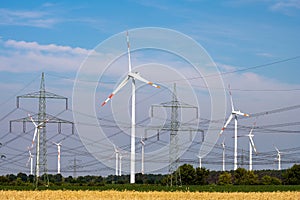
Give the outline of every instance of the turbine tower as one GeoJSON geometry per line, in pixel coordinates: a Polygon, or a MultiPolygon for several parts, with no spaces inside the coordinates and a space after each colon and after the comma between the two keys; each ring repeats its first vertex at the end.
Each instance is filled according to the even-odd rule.
{"type": "Polygon", "coordinates": [[[57,146],[58,155],[57,160],[57,174],[60,174],[60,167],[61,153],[61,144],[62,146],[61,142],[59,143],[52,142],[57,146]]]}
{"type": "Polygon", "coordinates": [[[200,156],[196,156],[199,158],[199,167],[201,170],[202,166],[202,158],[200,156]]]}
{"type": "Polygon", "coordinates": [[[136,80],[146,83],[156,88],[160,88],[161,87],[145,79],[137,72],[132,72],[131,60],[130,51],[130,45],[129,41],[128,30],[126,36],[127,40],[127,44],[128,62],[128,73],[126,77],[118,86],[101,105],[103,106],[121,89],[127,84],[130,79],[131,79],[132,83],[132,89],[131,104],[132,102],[131,109],[132,107],[131,116],[131,147],[130,166],[130,183],[135,183],[135,131],[136,121],[135,117],[136,113],[135,108],[135,100],[136,80]]]}
{"type": "Polygon", "coordinates": [[[238,148],[237,141],[237,136],[238,138],[237,131],[237,123],[239,114],[241,116],[249,117],[248,116],[250,115],[241,112],[240,110],[235,110],[233,102],[232,95],[230,90],[230,86],[229,85],[229,90],[231,105],[231,113],[224,126],[221,130],[219,134],[220,135],[222,134],[225,129],[234,117],[235,123],[234,140],[234,170],[238,169],[237,168],[237,156],[238,158],[237,151],[237,146],[238,148]]]}
{"type": "Polygon", "coordinates": [[[141,141],[140,141],[142,148],[142,152],[141,167],[141,174],[144,174],[144,150],[145,142],[144,142],[142,137],[141,136],[141,141]]]}
{"type": "Polygon", "coordinates": [[[119,163],[118,165],[119,155],[119,151],[114,144],[115,158],[115,175],[118,176],[118,169],[119,163]]]}
{"type": "Polygon", "coordinates": [[[223,141],[221,144],[223,150],[222,155],[223,153],[222,158],[222,171],[225,171],[225,137],[223,141]]]}
{"type": "Polygon", "coordinates": [[[123,156],[120,152],[119,155],[119,176],[123,175],[122,174],[122,160],[123,156]]]}

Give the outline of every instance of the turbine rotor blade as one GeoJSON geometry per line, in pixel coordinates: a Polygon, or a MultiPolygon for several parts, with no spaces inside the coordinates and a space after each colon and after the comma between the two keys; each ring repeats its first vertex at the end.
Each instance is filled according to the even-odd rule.
{"type": "Polygon", "coordinates": [[[225,124],[221,130],[219,134],[220,136],[233,118],[233,114],[231,114],[227,120],[225,124]]]}
{"type": "Polygon", "coordinates": [[[32,150],[34,144],[37,133],[37,128],[35,128],[35,129],[32,142],[31,147],[32,150]]]}
{"type": "Polygon", "coordinates": [[[30,114],[28,114],[28,116],[36,128],[38,126],[35,122],[30,114]]]}
{"type": "Polygon", "coordinates": [[[130,49],[130,45],[128,31],[126,33],[127,45],[127,49],[128,53],[127,51],[128,55],[128,65],[129,71],[130,73],[132,68],[131,65],[131,60],[130,49]]]}
{"type": "Polygon", "coordinates": [[[231,107],[232,111],[234,111],[234,107],[232,95],[231,91],[230,84],[228,86],[229,96],[230,94],[231,107]]]}
{"type": "Polygon", "coordinates": [[[239,111],[235,113],[238,115],[245,116],[245,117],[249,117],[249,114],[247,114],[239,111]]]}
{"type": "Polygon", "coordinates": [[[275,146],[274,147],[278,153],[279,155],[280,153],[279,149],[275,146]]]}
{"type": "Polygon", "coordinates": [[[31,151],[29,149],[28,153],[29,151],[29,158],[26,164],[26,168],[27,167],[32,157],[31,151]]]}
{"type": "Polygon", "coordinates": [[[131,77],[132,77],[136,79],[152,86],[158,88],[160,88],[160,86],[155,84],[154,83],[149,81],[142,77],[137,73],[133,73],[131,71],[128,75],[131,77]]]}
{"type": "Polygon", "coordinates": [[[129,78],[128,74],[127,76],[118,86],[109,96],[102,104],[101,106],[104,106],[117,92],[126,85],[129,79],[129,78]]]}
{"type": "Polygon", "coordinates": [[[254,142],[252,136],[249,136],[249,140],[253,149],[255,153],[257,153],[256,146],[255,148],[254,142]]]}

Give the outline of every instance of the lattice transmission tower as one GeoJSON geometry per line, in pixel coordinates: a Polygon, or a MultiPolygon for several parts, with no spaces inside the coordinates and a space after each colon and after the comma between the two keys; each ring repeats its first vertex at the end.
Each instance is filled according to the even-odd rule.
{"type": "MultiPolygon", "coordinates": [[[[179,140],[178,136],[178,132],[189,132],[190,134],[193,132],[201,132],[202,134],[202,142],[204,139],[204,131],[200,129],[198,129],[192,128],[186,125],[179,120],[179,110],[186,109],[191,109],[195,110],[195,119],[199,118],[198,117],[198,107],[182,102],[178,101],[177,94],[176,85],[174,82],[173,88],[172,101],[163,103],[156,105],[152,105],[151,108],[151,117],[154,117],[154,109],[157,108],[162,108],[171,109],[171,118],[170,123],[165,124],[162,128],[156,130],[161,131],[159,130],[171,132],[170,133],[170,137],[169,156],[169,173],[171,174],[178,169],[179,165],[179,146],[178,144],[179,140]]],[[[150,129],[156,129],[155,127],[151,127],[150,129]]],[[[158,137],[159,140],[159,134],[157,137],[158,137]]]]}
{"type": "MultiPolygon", "coordinates": [[[[31,93],[19,96],[17,96],[16,105],[18,109],[20,105],[20,99],[24,98],[35,99],[39,99],[38,113],[31,116],[35,119],[37,118],[36,123],[39,124],[45,122],[39,129],[37,136],[38,140],[36,146],[36,153],[37,151],[36,161],[35,174],[36,182],[37,186],[40,175],[40,171],[43,175],[44,179],[44,183],[49,184],[48,176],[47,159],[47,134],[46,127],[47,123],[58,123],[58,133],[61,133],[61,124],[71,124],[72,128],[72,134],[74,134],[74,123],[70,121],[61,119],[46,113],[46,99],[56,99],[65,100],[65,109],[68,110],[68,98],[49,92],[45,91],[45,82],[44,73],[42,73],[41,78],[40,86],[40,90],[36,92],[31,93]]],[[[26,123],[31,122],[30,117],[24,117],[24,118],[12,120],[10,122],[10,132],[12,132],[12,124],[15,122],[23,122],[23,132],[26,133],[26,123]]]]}

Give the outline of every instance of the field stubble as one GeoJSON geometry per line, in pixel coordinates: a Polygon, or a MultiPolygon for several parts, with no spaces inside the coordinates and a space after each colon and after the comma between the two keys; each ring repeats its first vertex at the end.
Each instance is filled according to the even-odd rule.
{"type": "Polygon", "coordinates": [[[116,191],[112,190],[108,191],[65,191],[59,190],[53,191],[49,190],[41,191],[13,191],[0,191],[0,195],[1,199],[19,200],[20,199],[24,200],[39,199],[47,200],[48,199],[53,199],[57,200],[62,199],[83,199],[87,200],[92,199],[92,200],[99,199],[133,200],[134,199],[144,200],[151,199],[172,200],[183,199],[199,199],[206,200],[210,199],[219,200],[231,200],[233,199],[238,200],[242,199],[267,200],[291,200],[300,199],[300,192],[248,192],[250,193],[238,192],[225,193],[217,192],[183,192],[179,191],[175,192],[160,192],[156,191],[148,192],[126,191],[116,191]]]}

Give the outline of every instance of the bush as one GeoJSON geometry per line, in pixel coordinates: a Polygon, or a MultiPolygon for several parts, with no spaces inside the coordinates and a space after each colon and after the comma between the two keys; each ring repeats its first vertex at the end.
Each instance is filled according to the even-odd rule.
{"type": "Polygon", "coordinates": [[[295,164],[292,168],[288,169],[284,175],[283,175],[285,179],[285,183],[291,185],[299,185],[300,183],[300,165],[295,164]]]}
{"type": "Polygon", "coordinates": [[[272,177],[268,175],[266,175],[262,177],[261,182],[262,185],[281,185],[281,180],[275,177],[272,177]]]}
{"type": "Polygon", "coordinates": [[[225,172],[221,174],[220,175],[218,181],[218,185],[231,185],[232,183],[232,177],[230,173],[226,172],[225,172]]]}

